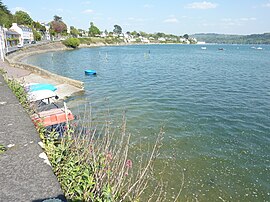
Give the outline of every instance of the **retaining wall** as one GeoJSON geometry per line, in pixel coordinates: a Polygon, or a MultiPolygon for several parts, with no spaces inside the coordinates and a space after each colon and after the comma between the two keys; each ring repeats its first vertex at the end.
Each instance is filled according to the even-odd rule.
{"type": "Polygon", "coordinates": [[[69,84],[78,88],[84,89],[84,85],[83,82],[55,74],[36,66],[27,64],[21,62],[23,58],[27,57],[31,55],[43,53],[48,52],[64,50],[69,50],[60,42],[49,42],[51,43],[37,45],[29,47],[23,49],[10,54],[5,59],[11,66],[23,69],[28,70],[39,75],[47,77],[56,81],[57,82],[62,83],[69,84]]]}

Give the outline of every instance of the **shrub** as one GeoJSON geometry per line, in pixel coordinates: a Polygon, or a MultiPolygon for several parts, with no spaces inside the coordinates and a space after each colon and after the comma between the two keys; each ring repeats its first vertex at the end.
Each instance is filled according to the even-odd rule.
{"type": "Polygon", "coordinates": [[[65,46],[73,48],[77,48],[80,44],[80,40],[76,38],[69,38],[65,40],[64,39],[63,43],[65,46]]]}

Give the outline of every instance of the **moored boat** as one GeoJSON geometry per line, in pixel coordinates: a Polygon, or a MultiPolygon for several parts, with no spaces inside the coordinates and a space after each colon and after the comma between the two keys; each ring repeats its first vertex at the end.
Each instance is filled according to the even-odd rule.
{"type": "Polygon", "coordinates": [[[94,70],[85,70],[85,75],[96,75],[96,71],[94,70]]]}

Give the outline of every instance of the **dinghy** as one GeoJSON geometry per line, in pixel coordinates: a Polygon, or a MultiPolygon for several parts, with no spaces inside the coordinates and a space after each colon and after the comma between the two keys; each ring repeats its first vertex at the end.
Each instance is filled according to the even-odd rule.
{"type": "Polygon", "coordinates": [[[85,75],[96,75],[96,71],[94,70],[85,70],[85,75]]]}
{"type": "Polygon", "coordinates": [[[57,89],[54,85],[50,84],[36,83],[37,84],[32,84],[26,85],[26,91],[30,92],[42,90],[47,90],[56,91],[57,89]]]}
{"type": "Polygon", "coordinates": [[[51,126],[67,122],[68,121],[74,120],[74,117],[71,111],[67,109],[66,112],[64,108],[56,108],[49,110],[40,112],[35,114],[31,116],[31,118],[33,122],[36,126],[40,124],[45,127],[50,126],[51,126]]]}
{"type": "Polygon", "coordinates": [[[53,98],[58,99],[58,97],[55,92],[54,92],[50,90],[40,90],[31,92],[30,91],[27,95],[30,102],[34,102],[38,101],[47,100],[49,105],[50,102],[50,98],[51,99],[53,98]]]}

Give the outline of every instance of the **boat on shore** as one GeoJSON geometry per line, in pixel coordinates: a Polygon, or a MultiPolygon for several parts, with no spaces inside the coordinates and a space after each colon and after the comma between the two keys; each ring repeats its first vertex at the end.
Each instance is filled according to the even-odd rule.
{"type": "Polygon", "coordinates": [[[63,108],[54,108],[56,109],[52,109],[45,111],[39,112],[32,115],[31,118],[33,122],[36,126],[40,124],[42,124],[44,127],[51,126],[63,123],[65,123],[68,121],[74,120],[74,117],[71,111],[67,109],[66,110],[63,108]]]}
{"type": "Polygon", "coordinates": [[[26,91],[29,92],[37,91],[42,90],[47,90],[56,91],[57,89],[54,85],[50,84],[42,83],[32,83],[34,84],[29,84],[25,86],[26,91]]]}
{"type": "Polygon", "coordinates": [[[39,91],[28,92],[27,96],[30,103],[36,102],[40,103],[44,102],[42,103],[48,104],[52,103],[59,98],[56,93],[50,90],[37,90],[39,91]]]}

